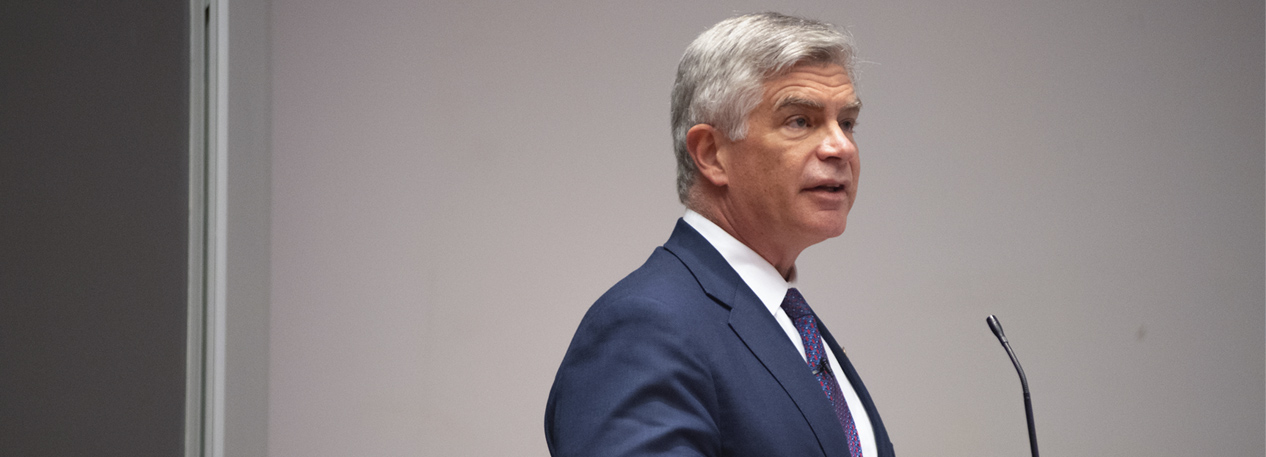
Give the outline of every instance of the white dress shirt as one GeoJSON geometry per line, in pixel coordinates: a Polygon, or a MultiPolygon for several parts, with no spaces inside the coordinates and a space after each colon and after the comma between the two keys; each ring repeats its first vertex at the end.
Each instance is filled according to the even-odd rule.
{"type": "MultiPolygon", "coordinates": [[[[703,236],[723,257],[767,308],[795,346],[803,359],[807,361],[801,336],[790,318],[780,306],[791,285],[771,264],[750,248],[711,221],[694,211],[687,209],[682,219],[703,236]]],[[[832,373],[838,381],[858,432],[863,457],[877,456],[877,448],[872,425],[857,393],[842,372],[838,360],[823,340],[822,345],[826,350],[832,373]]]]}

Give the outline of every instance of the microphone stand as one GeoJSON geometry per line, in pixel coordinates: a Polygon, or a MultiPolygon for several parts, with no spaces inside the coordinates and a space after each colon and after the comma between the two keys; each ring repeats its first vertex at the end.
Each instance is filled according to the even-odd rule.
{"type": "Polygon", "coordinates": [[[1038,449],[1030,393],[1025,374],[1005,335],[999,322],[995,315],[989,315],[986,320],[991,329],[1002,345],[1008,354],[1019,375],[1021,381],[1029,435],[1032,457],[1038,457],[1038,449]]]}

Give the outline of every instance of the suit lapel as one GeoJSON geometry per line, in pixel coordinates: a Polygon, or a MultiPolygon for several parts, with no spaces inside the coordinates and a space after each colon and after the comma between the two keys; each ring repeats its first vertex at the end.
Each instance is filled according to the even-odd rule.
{"type": "Polygon", "coordinates": [[[893,452],[890,439],[869,393],[847,356],[824,324],[818,319],[818,329],[830,348],[834,353],[841,366],[843,372],[861,401],[871,423],[880,457],[893,457],[893,452]]]}
{"type": "Polygon", "coordinates": [[[849,457],[847,441],[838,419],[826,398],[819,383],[803,360],[796,352],[795,347],[767,309],[750,291],[746,291],[750,297],[734,298],[735,304],[731,312],[730,326],[751,351],[778,381],[798,407],[817,437],[822,449],[827,456],[849,457]]]}
{"type": "Polygon", "coordinates": [[[784,389],[803,415],[815,435],[825,455],[829,457],[849,457],[847,441],[838,419],[825,397],[819,384],[801,357],[797,355],[795,347],[769,311],[719,253],[700,235],[684,221],[679,220],[672,236],[664,247],[678,257],[694,275],[708,295],[730,309],[729,324],[736,334],[784,389]]]}

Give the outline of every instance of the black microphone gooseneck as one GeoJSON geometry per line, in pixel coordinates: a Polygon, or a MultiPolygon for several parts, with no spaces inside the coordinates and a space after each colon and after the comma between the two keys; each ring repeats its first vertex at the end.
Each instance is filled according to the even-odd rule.
{"type": "Polygon", "coordinates": [[[1022,368],[1008,341],[998,320],[995,315],[989,315],[986,320],[991,329],[1002,345],[1010,357],[1019,375],[1022,386],[1032,457],[1038,457],[1038,451],[1031,399],[1026,377],[1022,368]]]}

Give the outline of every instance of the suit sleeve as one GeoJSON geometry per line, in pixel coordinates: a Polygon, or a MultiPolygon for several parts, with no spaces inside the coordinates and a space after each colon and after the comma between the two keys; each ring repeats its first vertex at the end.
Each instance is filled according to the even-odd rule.
{"type": "Polygon", "coordinates": [[[704,359],[691,339],[690,325],[671,306],[648,299],[626,297],[599,301],[583,319],[559,370],[547,404],[545,424],[547,442],[553,457],[594,456],[716,456],[720,451],[716,414],[716,395],[704,359]]]}

